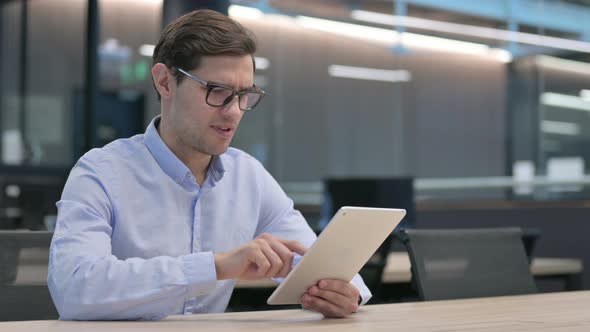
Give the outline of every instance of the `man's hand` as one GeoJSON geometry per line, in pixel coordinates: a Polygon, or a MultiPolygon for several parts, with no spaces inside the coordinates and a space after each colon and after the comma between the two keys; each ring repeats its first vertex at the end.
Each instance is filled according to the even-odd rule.
{"type": "Polygon", "coordinates": [[[296,241],[281,239],[265,233],[257,237],[256,239],[228,252],[215,254],[215,266],[218,280],[238,278],[241,279],[255,279],[279,277],[284,277],[289,273],[293,260],[294,252],[304,256],[306,249],[301,243],[296,241]]]}
{"type": "Polygon", "coordinates": [[[315,285],[309,288],[307,292],[301,297],[301,303],[305,309],[316,311],[322,314],[327,318],[345,318],[358,310],[359,296],[359,290],[351,283],[338,280],[333,280],[327,279],[321,280],[315,285]]]}

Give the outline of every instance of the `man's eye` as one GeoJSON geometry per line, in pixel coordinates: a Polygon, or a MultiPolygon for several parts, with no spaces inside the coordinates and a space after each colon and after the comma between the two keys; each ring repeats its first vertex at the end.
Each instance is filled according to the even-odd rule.
{"type": "Polygon", "coordinates": [[[231,91],[228,90],[223,88],[214,88],[211,90],[211,94],[224,95],[222,94],[228,95],[226,94],[231,94],[231,91]]]}

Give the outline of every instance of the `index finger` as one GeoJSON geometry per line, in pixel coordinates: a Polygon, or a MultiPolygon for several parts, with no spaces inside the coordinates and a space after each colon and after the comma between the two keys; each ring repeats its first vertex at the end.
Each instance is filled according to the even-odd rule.
{"type": "Polygon", "coordinates": [[[302,256],[307,252],[307,248],[297,241],[293,240],[279,239],[278,240],[290,250],[299,254],[302,256]]]}

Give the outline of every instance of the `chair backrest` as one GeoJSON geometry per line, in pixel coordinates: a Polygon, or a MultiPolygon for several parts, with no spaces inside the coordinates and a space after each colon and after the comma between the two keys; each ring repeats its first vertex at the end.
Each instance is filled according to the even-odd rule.
{"type": "Polygon", "coordinates": [[[415,207],[413,177],[389,177],[387,178],[330,178],[324,179],[325,195],[325,199],[323,208],[327,218],[331,218],[342,206],[357,206],[387,208],[401,208],[406,210],[406,215],[402,221],[396,228],[397,229],[413,227],[415,220],[415,207]]]}
{"type": "Polygon", "coordinates": [[[372,291],[372,297],[371,304],[379,303],[383,302],[382,295],[382,278],[387,262],[387,257],[390,251],[393,239],[392,237],[388,237],[369,260],[361,269],[359,273],[362,277],[365,284],[372,291]]]}
{"type": "Polygon", "coordinates": [[[408,250],[412,266],[412,273],[415,279],[421,299],[426,300],[436,300],[525,294],[536,293],[537,291],[529,266],[522,239],[522,231],[518,228],[498,228],[494,229],[410,229],[402,231],[402,238],[408,250]]]}
{"type": "Polygon", "coordinates": [[[19,262],[20,253],[21,249],[28,248],[49,248],[52,236],[52,232],[44,231],[27,231],[5,230],[0,230],[0,284],[12,284],[16,279],[16,274],[19,262]]]}
{"type": "Polygon", "coordinates": [[[44,274],[42,279],[46,281],[48,251],[53,233],[45,231],[0,231],[0,321],[58,319],[58,314],[51,298],[46,282],[39,282],[37,274],[44,274]],[[26,271],[35,274],[35,278],[17,275],[17,271],[26,271]],[[26,255],[24,260],[21,249],[26,249],[35,253],[31,256],[26,255]],[[24,269],[19,269],[19,263],[26,265],[24,269]],[[40,248],[38,252],[33,249],[29,248],[40,248]],[[29,279],[34,279],[33,284],[29,279]]]}
{"type": "Polygon", "coordinates": [[[540,236],[541,232],[538,228],[522,228],[522,239],[526,255],[528,259],[529,263],[531,263],[534,255],[534,250],[540,236]]]}

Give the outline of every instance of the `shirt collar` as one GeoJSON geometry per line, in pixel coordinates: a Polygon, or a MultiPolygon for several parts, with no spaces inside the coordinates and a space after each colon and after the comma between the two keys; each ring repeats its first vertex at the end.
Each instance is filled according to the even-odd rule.
{"type": "Polygon", "coordinates": [[[223,154],[218,156],[213,156],[211,163],[210,162],[209,173],[213,178],[215,182],[220,181],[223,176],[225,172],[225,169],[222,158],[223,154]]]}
{"type": "MultiPolygon", "coordinates": [[[[151,122],[147,128],[144,137],[144,143],[162,170],[177,183],[181,183],[185,181],[191,173],[187,166],[168,148],[159,135],[157,128],[160,122],[160,115],[157,115],[151,122]]],[[[208,178],[210,175],[215,182],[221,180],[225,171],[222,159],[222,156],[213,156],[208,172],[208,178]]]]}

